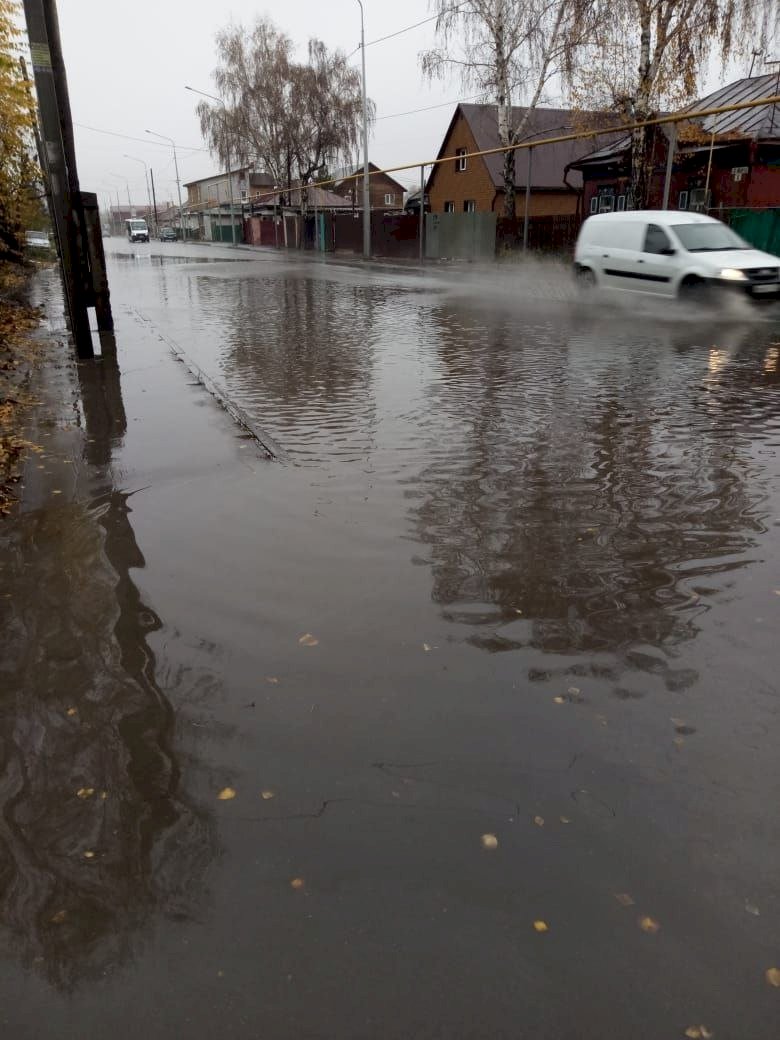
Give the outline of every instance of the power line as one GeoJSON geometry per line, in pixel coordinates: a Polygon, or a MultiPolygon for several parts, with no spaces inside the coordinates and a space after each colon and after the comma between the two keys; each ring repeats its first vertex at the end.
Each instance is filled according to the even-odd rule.
{"type": "MultiPolygon", "coordinates": [[[[159,144],[146,138],[142,139],[122,134],[117,132],[94,127],[79,123],[74,123],[74,126],[94,132],[123,139],[161,147],[170,147],[167,145],[159,144]]],[[[201,147],[185,146],[180,146],[182,151],[199,152],[207,152],[209,150],[201,147]]]]}
{"type": "MultiPolygon", "coordinates": [[[[428,17],[398,30],[376,39],[366,42],[365,46],[368,47],[396,37],[430,22],[437,20],[440,16],[438,14],[428,17]]],[[[453,12],[465,5],[465,0],[463,2],[452,6],[447,10],[453,12]]],[[[360,45],[346,56],[351,57],[360,50],[360,45]]]]}
{"type": "Polygon", "coordinates": [[[452,105],[476,100],[484,97],[489,93],[484,91],[479,94],[469,97],[456,99],[449,101],[411,110],[376,117],[376,121],[387,119],[400,117],[427,111],[452,105]]]}

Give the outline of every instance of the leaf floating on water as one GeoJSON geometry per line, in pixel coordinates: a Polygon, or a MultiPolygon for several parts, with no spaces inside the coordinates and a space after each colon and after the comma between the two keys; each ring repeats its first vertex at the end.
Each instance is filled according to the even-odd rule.
{"type": "Polygon", "coordinates": [[[495,834],[489,833],[481,835],[481,844],[486,849],[495,850],[498,846],[498,840],[495,834]]]}
{"type": "Polygon", "coordinates": [[[303,878],[297,877],[290,880],[290,886],[295,890],[302,890],[305,886],[305,882],[303,878]]]}
{"type": "Polygon", "coordinates": [[[774,987],[780,988],[780,968],[776,967],[769,967],[765,973],[765,977],[768,984],[774,987]]]}
{"type": "Polygon", "coordinates": [[[62,909],[57,912],[51,917],[51,922],[54,924],[63,924],[67,917],[67,910],[62,909]]]}
{"type": "Polygon", "coordinates": [[[745,910],[750,914],[754,916],[760,916],[760,912],[758,907],[753,904],[746,902],[745,906],[745,910]]]}
{"type": "Polygon", "coordinates": [[[659,923],[649,916],[645,916],[639,919],[639,927],[645,932],[649,934],[654,934],[658,932],[660,928],[659,923]]]}
{"type": "Polygon", "coordinates": [[[629,907],[633,905],[635,901],[630,894],[626,893],[615,893],[614,896],[620,905],[624,907],[629,907]]]}
{"type": "Polygon", "coordinates": [[[269,789],[261,791],[261,798],[264,800],[272,800],[275,796],[275,792],[269,789]]]}
{"type": "Polygon", "coordinates": [[[572,695],[577,696],[580,694],[580,688],[572,686],[570,687],[569,687],[567,692],[572,695]]]}
{"type": "Polygon", "coordinates": [[[310,633],[306,633],[300,637],[298,641],[300,645],[309,647],[318,646],[319,640],[310,633]]]}
{"type": "Polygon", "coordinates": [[[80,788],[77,792],[77,797],[83,800],[90,799],[94,794],[96,789],[89,787],[91,788],[80,788]]]}
{"type": "Polygon", "coordinates": [[[567,825],[571,823],[571,819],[565,816],[560,816],[559,818],[561,823],[567,825]]]}
{"type": "Polygon", "coordinates": [[[234,799],[236,796],[236,791],[231,787],[224,787],[218,794],[218,800],[225,801],[234,799]]]}
{"type": "Polygon", "coordinates": [[[549,928],[546,922],[542,920],[535,920],[533,923],[534,930],[538,933],[543,933],[548,932],[549,928]]]}
{"type": "Polygon", "coordinates": [[[267,683],[277,685],[275,684],[279,684],[279,679],[276,677],[266,677],[265,680],[267,683]]]}
{"type": "Polygon", "coordinates": [[[710,1038],[714,1037],[714,1033],[705,1026],[706,1025],[692,1025],[687,1028],[684,1035],[692,1040],[710,1040],[710,1038]]]}
{"type": "Polygon", "coordinates": [[[67,716],[72,717],[78,714],[78,710],[74,707],[69,707],[66,712],[67,716]]]}
{"type": "Polygon", "coordinates": [[[427,643],[423,643],[422,646],[425,652],[429,652],[431,650],[431,646],[427,643]]]}
{"type": "Polygon", "coordinates": [[[545,822],[543,817],[536,815],[533,820],[534,824],[539,827],[543,827],[545,822]]]}
{"type": "Polygon", "coordinates": [[[95,857],[95,852],[91,850],[88,850],[83,853],[84,858],[89,859],[91,859],[95,857]]]}
{"type": "Polygon", "coordinates": [[[559,704],[563,704],[565,703],[565,699],[561,696],[555,696],[553,699],[554,703],[559,704]]]}

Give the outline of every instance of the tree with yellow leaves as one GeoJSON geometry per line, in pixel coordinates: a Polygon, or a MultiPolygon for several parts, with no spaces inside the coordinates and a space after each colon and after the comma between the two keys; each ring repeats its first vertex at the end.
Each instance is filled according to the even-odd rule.
{"type": "Polygon", "coordinates": [[[33,156],[33,138],[34,116],[30,99],[30,84],[23,77],[19,61],[21,35],[17,21],[19,10],[17,0],[0,0],[0,260],[20,260],[22,250],[22,236],[25,224],[32,214],[40,212],[39,174],[33,156]]]}

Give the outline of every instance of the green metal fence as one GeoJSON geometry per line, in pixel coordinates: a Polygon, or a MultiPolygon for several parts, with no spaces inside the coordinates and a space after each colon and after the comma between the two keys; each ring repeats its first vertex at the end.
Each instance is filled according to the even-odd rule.
{"type": "Polygon", "coordinates": [[[735,209],[721,211],[717,210],[711,211],[712,215],[724,220],[743,238],[754,247],[776,255],[780,255],[780,207],[761,210],[735,209]]]}

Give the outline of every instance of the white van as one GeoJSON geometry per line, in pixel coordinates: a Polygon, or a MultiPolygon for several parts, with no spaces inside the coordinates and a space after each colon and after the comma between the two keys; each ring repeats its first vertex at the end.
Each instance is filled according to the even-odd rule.
{"type": "Polygon", "coordinates": [[[716,286],[733,289],[757,299],[780,299],[780,258],[753,248],[722,222],[702,214],[668,210],[638,210],[592,215],[582,225],[575,249],[575,270],[582,284],[629,292],[696,299],[709,299],[716,286]]]}

